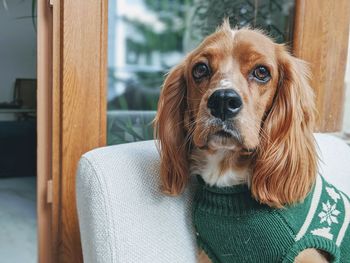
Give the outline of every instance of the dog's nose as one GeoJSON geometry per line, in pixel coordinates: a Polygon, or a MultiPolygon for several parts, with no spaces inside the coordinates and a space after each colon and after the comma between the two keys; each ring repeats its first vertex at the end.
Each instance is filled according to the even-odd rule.
{"type": "Polygon", "coordinates": [[[211,114],[215,117],[219,118],[224,121],[230,118],[232,118],[238,114],[242,107],[242,102],[241,98],[238,93],[231,89],[220,89],[216,91],[209,97],[208,101],[207,106],[210,110],[211,114]]]}

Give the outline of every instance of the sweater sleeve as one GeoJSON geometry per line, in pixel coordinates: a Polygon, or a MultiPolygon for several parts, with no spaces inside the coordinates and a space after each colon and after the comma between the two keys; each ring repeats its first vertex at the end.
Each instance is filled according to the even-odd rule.
{"type": "Polygon", "coordinates": [[[308,248],[315,248],[326,252],[332,256],[332,262],[350,262],[349,247],[350,234],[348,229],[350,218],[350,202],[348,197],[343,193],[327,182],[320,176],[317,180],[315,187],[307,202],[301,205],[297,208],[288,209],[290,213],[294,212],[295,216],[293,221],[290,215],[287,221],[292,224],[294,223],[295,236],[294,238],[295,242],[286,255],[284,262],[294,262],[295,257],[302,251],[308,248]],[[303,208],[307,211],[306,215],[300,216],[300,214],[296,213],[296,209],[303,208]]]}

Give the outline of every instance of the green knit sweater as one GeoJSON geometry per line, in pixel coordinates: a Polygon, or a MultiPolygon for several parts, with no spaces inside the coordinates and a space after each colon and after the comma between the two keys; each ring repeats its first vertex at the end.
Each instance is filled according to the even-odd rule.
{"type": "Polygon", "coordinates": [[[255,263],[293,262],[298,253],[307,248],[316,248],[328,252],[332,257],[333,262],[350,262],[350,201],[346,195],[325,181],[322,177],[318,176],[314,188],[303,202],[296,205],[281,209],[276,209],[260,204],[253,199],[247,186],[242,185],[224,188],[210,187],[198,176],[199,183],[194,202],[194,209],[193,213],[198,245],[207,253],[213,263],[242,263],[246,262],[255,263]]]}

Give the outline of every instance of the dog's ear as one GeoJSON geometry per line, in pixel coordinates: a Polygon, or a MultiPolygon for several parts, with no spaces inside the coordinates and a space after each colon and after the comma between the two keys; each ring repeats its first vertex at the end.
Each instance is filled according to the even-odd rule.
{"type": "Polygon", "coordinates": [[[187,108],[186,99],[186,83],[184,75],[184,64],[180,64],[171,70],[165,80],[158,104],[158,111],[155,120],[155,136],[158,141],[160,148],[161,163],[160,172],[163,192],[172,195],[178,195],[183,191],[188,179],[188,145],[186,142],[186,131],[184,127],[184,115],[187,108]]]}
{"type": "Polygon", "coordinates": [[[292,56],[285,50],[283,46],[278,46],[276,51],[279,65],[279,83],[272,106],[263,124],[262,129],[261,144],[258,148],[256,155],[256,161],[253,173],[251,187],[253,196],[259,201],[274,207],[280,207],[303,200],[311,189],[315,180],[317,172],[317,157],[315,141],[313,136],[315,107],[313,91],[309,85],[309,70],[306,63],[292,56]]]}

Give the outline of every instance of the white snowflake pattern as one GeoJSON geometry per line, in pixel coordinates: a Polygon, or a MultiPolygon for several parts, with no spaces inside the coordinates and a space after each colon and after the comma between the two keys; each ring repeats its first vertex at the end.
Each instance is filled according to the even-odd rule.
{"type": "Polygon", "coordinates": [[[320,223],[327,222],[330,227],[332,223],[338,223],[337,217],[340,213],[341,212],[336,209],[336,204],[332,205],[330,204],[329,199],[326,203],[322,203],[322,207],[323,211],[321,211],[318,215],[320,218],[320,223]]]}
{"type": "Polygon", "coordinates": [[[341,198],[339,194],[337,193],[333,187],[326,187],[326,190],[329,196],[337,203],[338,199],[340,199],[341,198]]]}

